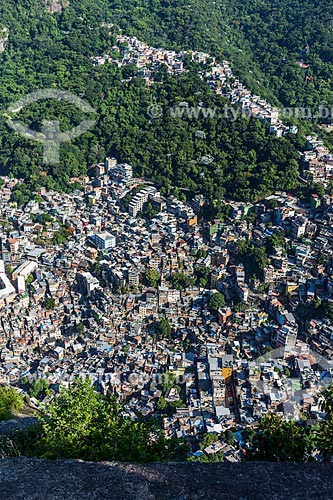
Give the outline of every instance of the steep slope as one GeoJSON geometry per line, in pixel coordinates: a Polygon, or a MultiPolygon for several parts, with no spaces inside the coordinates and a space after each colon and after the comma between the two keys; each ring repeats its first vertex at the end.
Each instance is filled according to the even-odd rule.
{"type": "Polygon", "coordinates": [[[134,0],[111,0],[110,5],[113,20],[125,30],[129,30],[140,37],[150,38],[152,42],[166,45],[170,43],[178,47],[206,50],[216,55],[223,55],[233,61],[242,78],[263,94],[273,93],[284,105],[317,105],[323,98],[333,104],[332,82],[333,70],[333,3],[329,0],[319,1],[313,0],[282,0],[278,2],[271,0],[225,0],[208,2],[197,0],[189,3],[184,0],[153,0],[149,2],[134,0]],[[302,68],[298,63],[304,63],[309,68],[302,68]]]}
{"type": "MultiPolygon", "coordinates": [[[[113,42],[104,23],[109,23],[151,44],[168,48],[204,50],[222,59],[229,58],[237,75],[252,91],[274,103],[317,105],[325,100],[333,104],[331,86],[331,63],[332,33],[321,27],[316,31],[314,23],[324,11],[327,0],[319,7],[311,0],[305,2],[284,0],[275,5],[269,0],[268,6],[261,2],[223,0],[218,2],[195,0],[190,4],[184,0],[101,0],[72,0],[66,8],[52,14],[46,9],[44,0],[3,0],[0,7],[1,23],[10,30],[6,49],[0,56],[0,100],[4,117],[0,118],[0,172],[24,177],[29,184],[25,193],[22,188],[18,200],[23,202],[33,189],[45,184],[50,188],[67,189],[69,178],[85,172],[89,164],[102,160],[109,153],[133,164],[138,174],[161,178],[166,193],[174,185],[219,198],[224,192],[239,199],[257,199],[269,193],[281,178],[287,181],[280,188],[290,189],[294,185],[297,150],[302,144],[302,131],[297,139],[277,141],[267,138],[264,128],[241,119],[231,126],[227,120],[166,119],[151,121],[146,109],[156,98],[166,110],[175,103],[186,99],[194,106],[201,102],[206,106],[221,109],[225,104],[222,99],[216,100],[198,77],[198,68],[192,65],[188,74],[177,79],[169,79],[162,75],[163,86],[147,90],[139,78],[127,83],[128,78],[136,73],[133,67],[118,69],[114,66],[94,67],[91,58],[111,50],[113,42]],[[97,112],[98,120],[96,127],[73,142],[61,146],[61,163],[55,168],[42,164],[42,145],[30,142],[8,129],[6,122],[6,109],[11,102],[37,89],[50,87],[68,90],[87,99],[97,112]],[[208,154],[216,159],[209,169],[199,164],[199,159],[208,154]],[[196,140],[195,130],[205,131],[206,140],[196,140]],[[310,65],[305,71],[299,64],[310,65]],[[301,25],[297,24],[297,15],[301,20],[301,25]]],[[[26,124],[38,130],[43,120],[55,120],[61,115],[63,131],[79,123],[84,117],[75,108],[56,102],[47,101],[24,109],[20,114],[26,124]]],[[[56,1],[50,4],[52,12],[68,3],[56,1]]],[[[311,131],[310,125],[303,123],[305,132],[311,131]]]]}

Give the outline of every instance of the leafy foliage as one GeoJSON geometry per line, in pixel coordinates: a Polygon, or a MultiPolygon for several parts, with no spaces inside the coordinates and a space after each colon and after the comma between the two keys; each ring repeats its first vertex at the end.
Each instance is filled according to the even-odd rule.
{"type": "Polygon", "coordinates": [[[156,287],[160,278],[160,273],[157,271],[153,269],[148,269],[145,274],[145,279],[149,287],[156,287]]]}
{"type": "Polygon", "coordinates": [[[219,292],[216,292],[210,297],[209,302],[209,307],[212,311],[216,311],[221,307],[225,305],[225,299],[223,294],[219,292]]]}
{"type": "Polygon", "coordinates": [[[166,415],[171,416],[175,413],[177,408],[185,406],[184,405],[184,401],[180,400],[169,402],[163,397],[160,397],[158,401],[157,402],[157,407],[156,405],[157,410],[166,415]]]}
{"type": "MultiPolygon", "coordinates": [[[[188,49],[208,50],[222,58],[230,54],[239,68],[249,76],[247,69],[253,68],[252,85],[256,87],[258,66],[237,49],[243,45],[243,37],[238,25],[240,12],[246,19],[247,13],[243,3],[231,9],[229,4],[211,4],[198,0],[190,6],[183,0],[175,0],[170,4],[157,0],[146,2],[131,0],[125,3],[121,1],[96,0],[93,5],[87,0],[73,0],[68,8],[53,16],[46,12],[41,0],[31,2],[3,0],[1,7],[2,24],[9,28],[10,36],[8,46],[0,58],[0,97],[5,106],[34,89],[52,87],[70,91],[85,98],[96,109],[97,126],[71,143],[61,145],[60,166],[42,165],[42,145],[31,142],[8,130],[4,116],[0,117],[0,147],[1,172],[25,178],[25,183],[18,184],[14,192],[14,198],[19,205],[25,205],[34,190],[43,185],[51,189],[70,190],[69,179],[85,173],[90,164],[102,161],[108,153],[132,164],[137,175],[154,179],[165,195],[172,191],[172,186],[206,194],[212,202],[225,194],[241,200],[257,200],[277,189],[290,189],[297,184],[298,158],[297,149],[291,139],[278,139],[268,134],[265,126],[257,120],[240,118],[232,122],[223,116],[224,99],[213,94],[205,83],[199,78],[197,65],[189,65],[189,73],[170,78],[163,69],[158,78],[163,84],[147,89],[142,79],[138,77],[129,82],[128,77],[137,73],[135,67],[118,68],[110,64],[95,67],[89,58],[105,53],[115,42],[102,22],[112,22],[129,34],[135,34],[147,42],[160,46],[188,49]],[[213,117],[171,117],[169,109],[185,99],[192,106],[201,105],[218,110],[213,117]],[[163,116],[152,121],[146,110],[155,98],[163,110],[163,116]],[[211,165],[202,164],[201,157],[211,155],[215,159],[211,165]],[[199,139],[195,133],[199,130],[205,131],[206,139],[199,139]]],[[[19,118],[39,131],[43,120],[58,120],[61,115],[61,129],[67,130],[89,117],[68,103],[60,101],[44,101],[28,106],[19,113],[19,118]]],[[[54,243],[62,243],[64,235],[58,234],[54,243]]],[[[148,218],[154,214],[148,206],[148,218]]]]}
{"type": "Polygon", "coordinates": [[[218,436],[216,434],[212,433],[205,433],[200,443],[200,447],[199,445],[200,450],[204,450],[206,447],[210,446],[218,440],[218,436]]]}
{"type": "Polygon", "coordinates": [[[53,298],[47,297],[44,302],[44,307],[48,310],[54,310],[56,305],[55,299],[53,298]]]}
{"type": "Polygon", "coordinates": [[[139,418],[135,421],[124,417],[122,405],[115,399],[96,393],[89,380],[85,381],[77,381],[75,385],[67,390],[62,390],[59,397],[47,407],[45,417],[41,417],[41,430],[37,438],[37,442],[33,453],[37,452],[38,456],[46,458],[78,458],[95,461],[106,460],[114,460],[144,462],[184,457],[186,453],[186,449],[180,441],[172,439],[168,440],[153,422],[148,423],[139,418]]]}
{"type": "Polygon", "coordinates": [[[301,462],[311,460],[311,453],[314,447],[312,428],[296,424],[293,420],[289,422],[283,420],[278,415],[270,414],[261,420],[260,425],[260,429],[252,440],[252,449],[248,455],[248,459],[255,460],[272,461],[274,462],[278,461],[301,462]]]}
{"type": "Polygon", "coordinates": [[[173,286],[175,289],[180,290],[184,290],[194,285],[196,280],[190,276],[186,275],[187,274],[177,272],[177,273],[173,274],[172,280],[173,286]]]}
{"type": "Polygon", "coordinates": [[[49,385],[47,381],[47,380],[41,378],[37,380],[32,383],[29,389],[29,393],[31,397],[38,398],[39,398],[47,393],[49,385]]]}
{"type": "Polygon", "coordinates": [[[159,212],[156,208],[155,210],[151,202],[149,202],[145,204],[145,205],[142,212],[142,216],[147,219],[151,219],[155,217],[159,212]]]}
{"type": "Polygon", "coordinates": [[[197,285],[202,287],[206,287],[207,285],[210,272],[210,268],[206,267],[199,266],[195,268],[196,282],[197,285]]]}
{"type": "Polygon", "coordinates": [[[163,317],[162,316],[156,324],[156,328],[155,329],[157,334],[162,336],[163,338],[167,338],[171,339],[171,325],[169,321],[165,318],[163,317]]]}
{"type": "Polygon", "coordinates": [[[243,262],[247,269],[251,274],[260,274],[265,267],[267,266],[268,262],[268,258],[265,247],[256,247],[251,241],[247,240],[241,240],[238,245],[238,253],[243,262]]]}
{"type": "Polygon", "coordinates": [[[224,452],[222,451],[209,455],[204,455],[206,454],[200,455],[201,456],[195,458],[191,458],[191,461],[199,462],[204,463],[219,463],[224,461],[224,452]]]}
{"type": "Polygon", "coordinates": [[[326,458],[332,456],[333,452],[333,444],[332,440],[333,432],[333,385],[331,385],[324,394],[324,398],[321,409],[326,412],[326,417],[324,423],[320,427],[318,432],[316,435],[316,443],[318,448],[326,458]]]}
{"type": "Polygon", "coordinates": [[[20,410],[23,406],[23,398],[14,388],[5,386],[0,386],[0,420],[7,420],[13,418],[13,412],[20,410]]]}

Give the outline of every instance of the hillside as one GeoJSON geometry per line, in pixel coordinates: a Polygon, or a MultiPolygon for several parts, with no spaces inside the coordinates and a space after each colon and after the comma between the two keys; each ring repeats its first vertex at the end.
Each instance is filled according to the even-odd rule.
{"type": "MultiPolygon", "coordinates": [[[[25,178],[29,188],[22,188],[16,199],[22,204],[33,190],[45,185],[49,188],[67,190],[70,178],[86,172],[89,165],[111,154],[122,160],[132,163],[137,174],[161,180],[162,191],[168,193],[173,185],[215,198],[227,193],[234,198],[254,201],[272,192],[272,188],[290,189],[295,186],[295,163],[298,149],[304,144],[303,135],[311,130],[311,124],[301,123],[299,135],[294,139],[275,141],[267,136],[264,128],[245,119],[239,119],[229,127],[229,120],[167,119],[151,121],[146,110],[155,99],[167,110],[176,102],[187,100],[195,105],[202,101],[207,107],[223,108],[225,101],[215,98],[199,77],[195,65],[181,78],[160,76],[163,85],[147,89],[140,78],[128,79],[137,72],[134,67],[93,66],[90,58],[109,52],[114,41],[104,23],[113,23],[115,32],[120,29],[128,35],[133,34],[150,44],[167,48],[204,50],[221,59],[229,58],[235,72],[248,87],[274,104],[317,106],[319,102],[333,103],[331,84],[333,43],[327,22],[317,24],[322,15],[330,12],[329,5],[285,0],[275,5],[271,2],[208,2],[196,0],[190,4],[184,1],[96,0],[93,4],[87,0],[47,3],[48,11],[44,0],[16,1],[4,0],[0,8],[1,23],[10,37],[2,45],[3,52],[0,56],[0,97],[4,116],[0,120],[0,155],[1,173],[25,178]],[[42,145],[27,140],[9,130],[5,118],[7,105],[36,89],[52,87],[70,91],[85,98],[98,113],[97,126],[74,141],[61,146],[61,164],[56,168],[42,163],[42,145]],[[214,156],[215,163],[207,170],[197,160],[206,155],[214,156]],[[198,130],[206,134],[205,140],[199,141],[192,134],[198,130]],[[286,181],[279,184],[281,170],[286,181]],[[306,70],[299,65],[309,66],[306,70]]],[[[24,122],[38,130],[43,120],[55,120],[62,115],[61,129],[68,130],[83,119],[83,114],[72,106],[57,102],[46,101],[26,108],[20,114],[24,122]]]]}
{"type": "Polygon", "coordinates": [[[333,61],[333,4],[328,0],[319,3],[314,0],[283,0],[279,2],[260,0],[206,2],[197,0],[189,4],[183,0],[143,2],[132,0],[125,3],[117,1],[111,2],[112,18],[125,30],[159,44],[169,45],[186,48],[205,50],[231,59],[242,79],[251,85],[254,90],[277,99],[286,106],[297,106],[317,105],[324,99],[330,107],[333,103],[332,83],[333,61]],[[309,69],[302,69],[297,62],[309,64],[309,69]]]}

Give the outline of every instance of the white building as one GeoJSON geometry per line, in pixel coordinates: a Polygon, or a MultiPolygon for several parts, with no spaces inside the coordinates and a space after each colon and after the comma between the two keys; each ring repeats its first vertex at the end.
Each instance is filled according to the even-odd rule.
{"type": "Polygon", "coordinates": [[[3,260],[0,260],[0,302],[4,301],[3,300],[15,295],[16,291],[14,287],[9,280],[5,273],[5,269],[4,262],[3,260]]]}
{"type": "Polygon", "coordinates": [[[21,276],[26,280],[30,274],[34,272],[38,267],[37,263],[33,261],[28,260],[23,262],[20,266],[13,271],[12,275],[12,279],[15,280],[20,276],[21,276]]]}
{"type": "Polygon", "coordinates": [[[118,183],[128,184],[132,181],[133,177],[133,169],[131,165],[124,163],[118,164],[114,158],[106,158],[106,167],[109,174],[112,180],[118,183]]]}
{"type": "Polygon", "coordinates": [[[277,334],[276,342],[277,346],[284,347],[288,350],[293,348],[296,344],[297,336],[297,328],[296,324],[294,325],[283,325],[280,329],[277,334]]]}
{"type": "Polygon", "coordinates": [[[152,186],[148,186],[135,195],[131,201],[129,205],[129,214],[135,217],[138,213],[142,211],[144,205],[148,200],[150,196],[158,195],[157,194],[157,190],[156,188],[152,186]]]}
{"type": "Polygon", "coordinates": [[[97,278],[91,275],[91,273],[87,272],[83,272],[78,275],[78,279],[83,285],[84,286],[86,295],[90,296],[93,290],[94,290],[99,287],[99,282],[97,278]]]}
{"type": "Polygon", "coordinates": [[[305,234],[306,228],[306,224],[307,222],[305,218],[301,217],[296,217],[298,218],[293,219],[291,223],[291,230],[293,238],[299,238],[305,234]]]}
{"type": "Polygon", "coordinates": [[[103,250],[107,250],[116,246],[116,237],[112,234],[108,232],[102,232],[104,233],[99,233],[92,236],[92,240],[98,249],[103,250]]]}

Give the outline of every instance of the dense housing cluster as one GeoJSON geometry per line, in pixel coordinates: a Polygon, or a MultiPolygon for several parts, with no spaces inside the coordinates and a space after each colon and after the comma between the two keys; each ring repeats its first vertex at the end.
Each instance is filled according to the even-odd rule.
{"type": "MultiPolygon", "coordinates": [[[[129,165],[120,164],[112,157],[91,167],[88,176],[70,179],[77,187],[71,194],[49,192],[43,187],[23,209],[12,202],[13,192],[21,180],[5,178],[0,192],[1,242],[1,381],[12,384],[22,391],[35,380],[46,379],[53,398],[59,391],[60,384],[69,384],[77,377],[88,377],[103,393],[116,393],[126,401],[126,410],[133,419],[138,411],[145,415],[162,414],[166,436],[186,437],[193,446],[206,433],[220,433],[257,425],[259,419],[270,411],[297,420],[304,416],[315,422],[324,418],[319,406],[320,392],[331,380],[333,354],[331,316],[332,285],[331,226],[332,210],[329,196],[312,196],[310,204],[303,204],[295,195],[279,192],[256,204],[224,202],[225,219],[205,222],[201,216],[207,200],[198,195],[189,201],[161,196],[157,187],[145,180],[135,178],[129,165]]],[[[208,445],[205,454],[223,453],[231,460],[239,460],[241,451],[233,445],[208,445]]],[[[39,401],[32,397],[32,404],[39,405],[39,401]]]]}
{"type": "Polygon", "coordinates": [[[92,58],[95,65],[102,65],[108,62],[121,67],[128,64],[135,65],[138,69],[137,75],[143,78],[148,86],[153,85],[157,70],[164,64],[169,74],[174,76],[188,70],[184,67],[184,60],[189,57],[201,65],[200,77],[205,80],[213,91],[229,100],[233,106],[237,105],[244,116],[252,116],[259,119],[264,123],[270,125],[270,132],[279,137],[290,133],[297,134],[297,127],[285,126],[279,116],[279,110],[264,99],[252,94],[240,80],[233,73],[229,61],[218,62],[216,58],[211,57],[208,53],[193,51],[186,51],[178,52],[161,48],[152,47],[134,37],[122,35],[117,35],[117,44],[111,49],[111,53],[92,58]]]}

